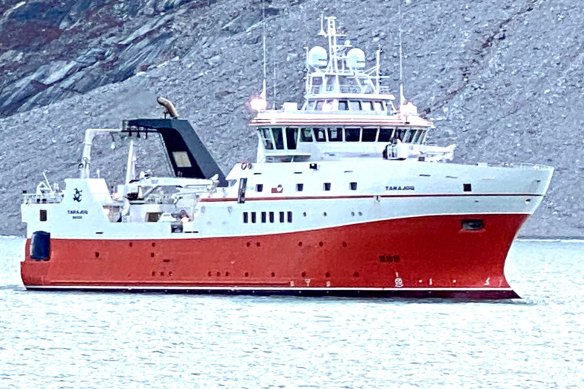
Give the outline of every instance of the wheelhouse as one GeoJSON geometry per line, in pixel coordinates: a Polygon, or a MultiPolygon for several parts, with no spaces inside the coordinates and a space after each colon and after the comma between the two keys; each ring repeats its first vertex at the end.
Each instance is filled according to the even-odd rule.
{"type": "Polygon", "coordinates": [[[321,127],[262,127],[258,128],[258,132],[261,144],[265,150],[297,150],[302,144],[323,143],[373,143],[377,142],[385,144],[398,140],[403,143],[416,144],[424,144],[428,128],[402,127],[348,126],[323,126],[321,127]]]}

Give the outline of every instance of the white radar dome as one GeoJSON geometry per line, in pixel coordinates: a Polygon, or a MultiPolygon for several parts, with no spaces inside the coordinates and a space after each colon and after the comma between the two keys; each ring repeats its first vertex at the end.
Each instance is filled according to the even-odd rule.
{"type": "Polygon", "coordinates": [[[346,59],[346,63],[349,68],[356,69],[361,69],[365,68],[366,64],[365,59],[365,54],[362,49],[356,48],[352,48],[347,52],[346,59]]]}
{"type": "Polygon", "coordinates": [[[319,68],[327,66],[327,52],[324,48],[319,46],[315,46],[309,50],[308,55],[308,65],[319,68]]]}

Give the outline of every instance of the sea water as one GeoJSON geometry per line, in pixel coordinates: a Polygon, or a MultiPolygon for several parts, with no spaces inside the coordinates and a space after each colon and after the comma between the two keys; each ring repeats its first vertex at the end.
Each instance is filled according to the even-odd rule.
{"type": "Polygon", "coordinates": [[[19,238],[0,238],[0,388],[296,388],[584,388],[584,241],[516,241],[512,248],[506,269],[509,282],[524,299],[508,301],[482,301],[283,297],[269,297],[25,291],[20,281],[18,264],[25,242],[19,238]]]}

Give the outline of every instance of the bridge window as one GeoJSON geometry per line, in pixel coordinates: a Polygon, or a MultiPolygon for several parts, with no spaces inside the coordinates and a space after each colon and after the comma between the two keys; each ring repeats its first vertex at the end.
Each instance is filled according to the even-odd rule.
{"type": "Polygon", "coordinates": [[[375,111],[380,112],[381,112],[385,111],[383,103],[380,101],[375,101],[374,103],[375,111]]]}
{"type": "Polygon", "coordinates": [[[417,143],[416,144],[420,143],[421,137],[423,133],[423,130],[418,130],[417,129],[416,134],[413,140],[413,143],[417,143]]]}
{"type": "Polygon", "coordinates": [[[290,150],[294,150],[297,148],[298,128],[286,128],[286,136],[287,148],[290,150]]]}
{"type": "Polygon", "coordinates": [[[338,142],[342,141],[342,128],[329,128],[328,131],[328,138],[330,142],[338,142]]]}
{"type": "Polygon", "coordinates": [[[265,149],[269,149],[269,150],[273,149],[273,142],[271,132],[270,130],[266,128],[262,128],[261,130],[260,128],[260,135],[265,149]]]}
{"type": "Polygon", "coordinates": [[[403,142],[404,140],[405,135],[407,131],[406,129],[397,129],[395,133],[393,138],[396,139],[398,139],[403,142]]]}
{"type": "Polygon", "coordinates": [[[314,131],[317,143],[318,142],[325,142],[326,140],[326,138],[325,129],[321,128],[315,128],[314,131]]]}
{"type": "Polygon", "coordinates": [[[361,102],[356,100],[352,100],[350,101],[349,102],[350,110],[353,111],[358,111],[362,110],[361,106],[361,102]]]}
{"type": "Polygon", "coordinates": [[[325,100],[327,101],[321,100],[317,100],[316,105],[316,111],[322,111],[327,112],[332,110],[333,106],[332,100],[325,100]]]}
{"type": "Polygon", "coordinates": [[[284,145],[283,134],[282,128],[272,128],[273,135],[276,148],[276,149],[280,150],[284,149],[284,145]]]}
{"type": "Polygon", "coordinates": [[[376,141],[377,133],[377,128],[363,128],[362,139],[363,142],[374,142],[376,141]]]}
{"type": "Polygon", "coordinates": [[[393,129],[389,128],[381,128],[379,132],[378,142],[388,142],[391,140],[392,132],[393,134],[393,129]]]}
{"type": "Polygon", "coordinates": [[[329,75],[327,76],[326,77],[326,90],[329,91],[333,91],[335,87],[335,76],[329,75]]]}
{"type": "Polygon", "coordinates": [[[362,109],[365,111],[372,111],[374,110],[373,103],[372,101],[363,101],[362,104],[362,109]]]}
{"type": "Polygon", "coordinates": [[[339,111],[347,111],[349,109],[348,102],[347,100],[340,100],[339,103],[339,111]]]}
{"type": "Polygon", "coordinates": [[[345,131],[345,141],[348,142],[359,142],[360,140],[360,135],[361,129],[359,128],[346,128],[345,131]]]}
{"type": "Polygon", "coordinates": [[[416,131],[414,130],[408,130],[405,143],[412,143],[416,131]]]}
{"type": "Polygon", "coordinates": [[[313,138],[312,129],[310,128],[302,128],[301,131],[301,136],[300,141],[303,142],[313,142],[313,138]]]}

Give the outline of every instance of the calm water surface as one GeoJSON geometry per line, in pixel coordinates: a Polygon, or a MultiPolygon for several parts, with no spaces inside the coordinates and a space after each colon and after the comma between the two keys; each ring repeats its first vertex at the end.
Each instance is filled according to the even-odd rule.
{"type": "Polygon", "coordinates": [[[277,297],[210,296],[112,293],[25,292],[20,281],[18,263],[25,241],[15,238],[0,238],[0,388],[151,388],[256,388],[271,387],[302,388],[306,387],[393,388],[584,388],[584,242],[559,241],[518,241],[514,245],[506,268],[509,280],[523,300],[501,302],[277,297]]]}

